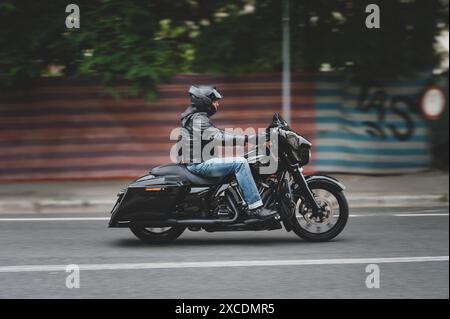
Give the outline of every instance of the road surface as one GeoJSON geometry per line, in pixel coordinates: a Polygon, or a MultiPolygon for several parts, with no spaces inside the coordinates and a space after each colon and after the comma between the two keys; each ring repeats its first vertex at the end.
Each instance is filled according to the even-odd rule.
{"type": "Polygon", "coordinates": [[[169,245],[155,246],[143,244],[127,229],[107,229],[107,215],[97,216],[78,214],[29,215],[25,214],[0,215],[0,298],[449,298],[449,226],[448,207],[440,208],[409,208],[381,209],[371,208],[354,210],[344,232],[330,243],[310,243],[302,241],[295,234],[283,231],[210,233],[186,231],[176,242],[169,245]],[[80,265],[80,288],[66,288],[66,278],[73,273],[65,271],[68,264],[80,265]],[[375,264],[379,271],[379,288],[368,288],[365,281],[374,284],[376,272],[371,264],[375,264]]]}

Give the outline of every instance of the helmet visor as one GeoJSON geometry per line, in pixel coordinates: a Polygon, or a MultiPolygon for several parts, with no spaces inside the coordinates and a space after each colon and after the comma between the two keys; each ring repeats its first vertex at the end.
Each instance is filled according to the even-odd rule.
{"type": "Polygon", "coordinates": [[[222,99],[222,95],[218,92],[216,88],[214,88],[209,96],[208,96],[212,101],[222,99]]]}

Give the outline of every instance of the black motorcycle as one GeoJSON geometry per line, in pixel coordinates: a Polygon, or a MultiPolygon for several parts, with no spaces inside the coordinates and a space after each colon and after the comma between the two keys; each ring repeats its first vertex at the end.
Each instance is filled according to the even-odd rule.
{"type": "Polygon", "coordinates": [[[348,204],[343,192],[345,187],[335,179],[327,176],[304,176],[302,167],[309,163],[311,151],[311,143],[294,132],[279,114],[275,114],[269,129],[278,131],[278,163],[276,173],[270,174],[261,173],[261,168],[269,163],[268,157],[273,155],[267,147],[265,155],[258,155],[258,146],[245,155],[249,163],[265,207],[276,209],[279,213],[269,220],[256,220],[246,214],[246,205],[238,185],[233,175],[220,178],[205,177],[193,174],[183,164],[169,164],[153,168],[149,174],[139,178],[118,194],[118,199],[112,211],[109,227],[127,227],[141,240],[152,243],[165,243],[177,239],[187,228],[192,231],[204,230],[208,232],[274,230],[284,227],[288,232],[293,230],[298,236],[307,241],[328,241],[338,235],[344,228],[347,222],[349,213],[348,204]]]}

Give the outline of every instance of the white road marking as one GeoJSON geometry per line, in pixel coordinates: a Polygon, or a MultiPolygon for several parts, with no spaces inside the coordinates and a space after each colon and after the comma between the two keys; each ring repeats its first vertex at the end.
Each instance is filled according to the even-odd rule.
{"type": "Polygon", "coordinates": [[[349,217],[378,217],[382,216],[387,217],[385,216],[404,217],[419,217],[440,216],[449,216],[449,213],[423,213],[417,212],[419,213],[392,213],[388,214],[380,213],[357,214],[350,214],[349,217]]]}
{"type": "Polygon", "coordinates": [[[370,214],[349,214],[349,217],[369,217],[386,216],[391,216],[391,214],[378,214],[376,213],[372,214],[368,213],[370,214]]]}
{"type": "MultiPolygon", "coordinates": [[[[30,218],[0,218],[0,222],[10,222],[27,221],[25,222],[34,221],[105,221],[110,220],[110,217],[34,217],[30,218]]],[[[419,210],[416,214],[415,212],[409,213],[378,213],[356,214],[351,214],[348,216],[354,218],[361,217],[376,217],[383,216],[406,217],[420,217],[443,216],[449,216],[449,213],[423,213],[419,210]]]]}
{"type": "MultiPolygon", "coordinates": [[[[448,207],[447,209],[441,208],[442,209],[437,209],[421,210],[417,212],[424,213],[433,213],[444,212],[444,211],[448,212],[448,207]]],[[[403,213],[410,213],[408,212],[400,212],[403,213]]],[[[399,212],[398,212],[396,213],[401,213],[399,212]]]]}
{"type": "Polygon", "coordinates": [[[393,214],[393,216],[400,217],[420,217],[437,216],[449,216],[449,213],[431,213],[419,214],[412,213],[408,214],[393,214]]]}
{"type": "Polygon", "coordinates": [[[0,218],[0,221],[83,221],[108,220],[111,218],[107,217],[56,217],[46,218],[42,217],[42,218],[37,217],[35,218],[0,218]]]}
{"type": "MultiPolygon", "coordinates": [[[[399,263],[437,262],[449,262],[449,256],[427,256],[423,257],[399,257],[377,258],[360,258],[338,259],[281,260],[253,260],[231,261],[214,261],[192,262],[172,262],[150,263],[127,263],[105,264],[79,264],[80,271],[94,270],[125,270],[148,269],[200,268],[237,267],[256,267],[279,266],[297,266],[320,265],[362,264],[399,263]]],[[[18,265],[16,266],[0,266],[0,273],[33,272],[42,272],[65,271],[67,265],[18,265]]]]}

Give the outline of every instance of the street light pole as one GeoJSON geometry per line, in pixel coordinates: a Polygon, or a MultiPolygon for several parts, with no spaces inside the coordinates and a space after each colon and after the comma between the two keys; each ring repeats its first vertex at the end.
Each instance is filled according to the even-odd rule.
{"type": "Polygon", "coordinates": [[[283,0],[282,27],[282,58],[283,62],[282,83],[282,111],[284,119],[289,123],[291,119],[291,85],[290,62],[290,25],[289,0],[283,0]]]}

